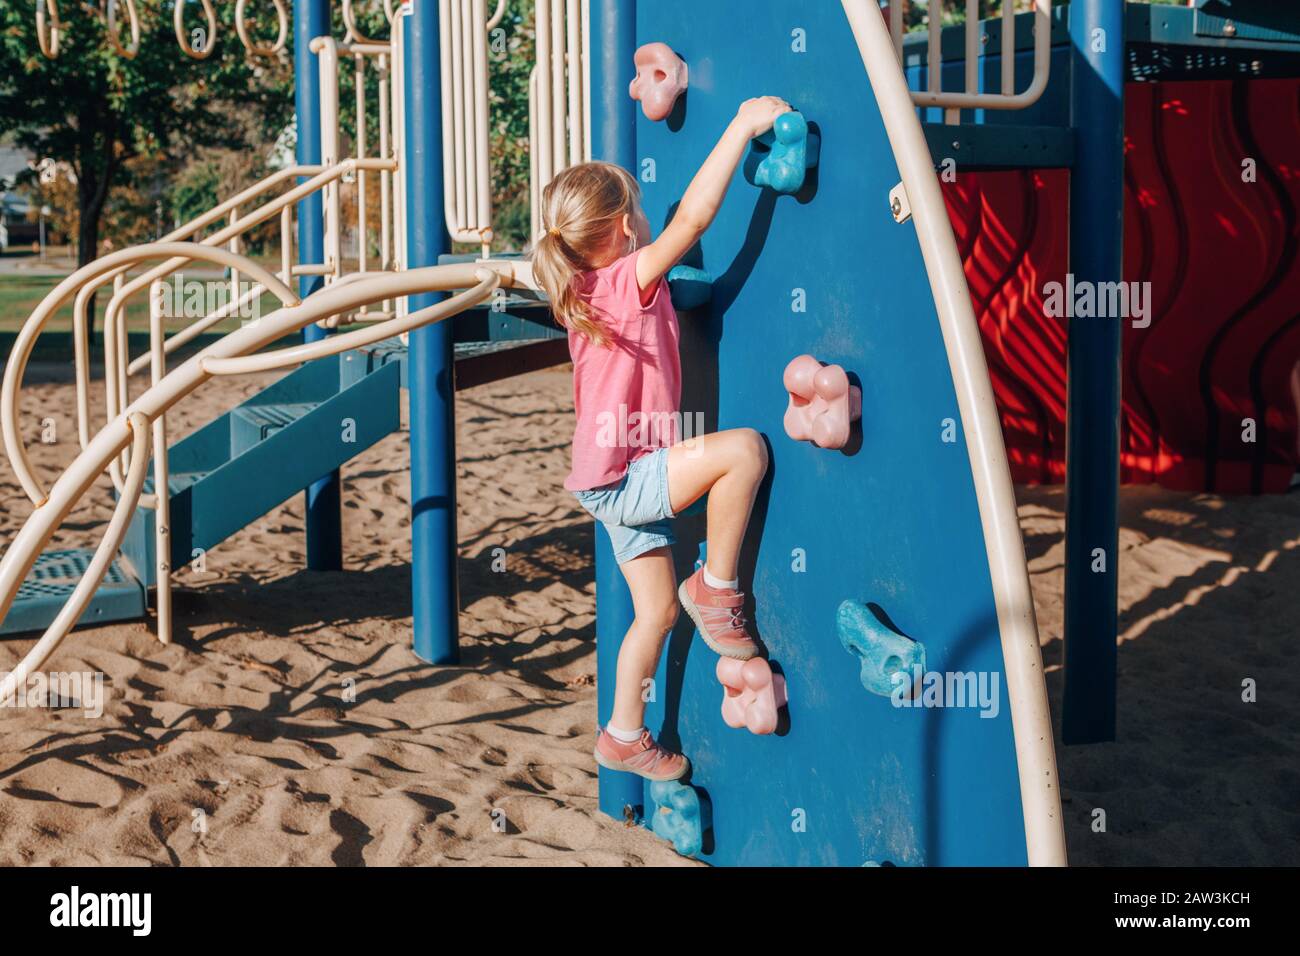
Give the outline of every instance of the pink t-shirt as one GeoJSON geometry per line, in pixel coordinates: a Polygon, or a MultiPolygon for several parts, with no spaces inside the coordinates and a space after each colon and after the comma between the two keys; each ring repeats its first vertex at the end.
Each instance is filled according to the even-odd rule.
{"type": "Polygon", "coordinates": [[[570,491],[589,490],[621,480],[631,462],[660,447],[667,447],[678,442],[681,383],[678,323],[666,281],[660,278],[647,304],[642,305],[635,269],[638,252],[634,252],[605,267],[578,277],[580,293],[611,338],[607,345],[596,346],[572,329],[567,337],[574,370],[575,429],[572,447],[572,469],[564,485],[570,491]]]}

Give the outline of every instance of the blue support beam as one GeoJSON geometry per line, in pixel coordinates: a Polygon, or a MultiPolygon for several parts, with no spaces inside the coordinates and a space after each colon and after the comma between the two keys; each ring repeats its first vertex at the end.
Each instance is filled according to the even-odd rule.
{"type": "MultiPolygon", "coordinates": [[[[636,105],[627,93],[635,72],[633,61],[636,45],[636,0],[592,0],[590,7],[592,118],[592,158],[619,164],[636,175],[636,105]]],[[[634,616],[630,592],[614,558],[608,534],[600,523],[596,522],[597,660],[598,723],[603,727],[612,715],[618,651],[634,616]]],[[[617,819],[624,819],[630,806],[639,813],[644,804],[644,783],[640,777],[600,767],[599,772],[599,809],[617,819]]]]}
{"type": "MultiPolygon", "coordinates": [[[[413,331],[409,337],[410,435],[412,527],[413,651],[420,659],[437,665],[459,661],[454,426],[453,323],[444,321],[413,331]]],[[[405,163],[409,269],[439,264],[439,256],[450,251],[443,215],[444,204],[441,141],[441,84],[438,4],[418,1],[406,22],[406,144],[405,163]]],[[[443,295],[435,293],[409,297],[411,312],[434,305],[443,295]]]]}
{"type": "MultiPolygon", "coordinates": [[[[1066,552],[1065,580],[1063,741],[1068,744],[1115,740],[1116,723],[1118,510],[1122,318],[1069,319],[1068,364],[1066,552]]],[[[1125,5],[1123,0],[1074,0],[1068,8],[1072,55],[1071,106],[1075,159],[1070,184],[1069,266],[1076,283],[1118,282],[1122,278],[1125,40],[1125,5]]]]}
{"type": "MultiPolygon", "coordinates": [[[[310,51],[311,39],[330,35],[330,0],[294,0],[295,97],[297,142],[296,157],[299,164],[317,164],[321,163],[320,88],[318,57],[310,51]]],[[[342,570],[341,500],[339,472],[334,471],[312,483],[306,491],[305,515],[307,566],[313,570],[342,570]]],[[[324,258],[323,198],[318,190],[298,203],[299,257],[303,263],[321,263],[324,258]]],[[[305,298],[323,286],[323,277],[307,276],[299,279],[299,295],[305,298]]],[[[302,332],[306,342],[316,341],[329,333],[310,324],[302,332]]]]}

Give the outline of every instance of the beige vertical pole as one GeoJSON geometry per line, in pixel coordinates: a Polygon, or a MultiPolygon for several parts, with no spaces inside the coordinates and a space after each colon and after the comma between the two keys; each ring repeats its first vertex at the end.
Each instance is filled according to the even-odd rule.
{"type": "MultiPolygon", "coordinates": [[[[172,639],[172,618],[170,522],[170,500],[166,412],[161,412],[154,420],[152,426],[152,441],[155,511],[155,555],[157,634],[159,641],[166,646],[172,639]]],[[[167,286],[159,280],[151,284],[149,299],[150,321],[151,385],[157,386],[166,374],[164,343],[163,307],[167,286]]]]}
{"type": "Polygon", "coordinates": [[[876,0],[840,0],[851,27],[903,181],[945,345],[964,430],[986,548],[1000,634],[1017,758],[1028,860],[1034,866],[1066,865],[1066,854],[1054,741],[1033,603],[1011,479],[983,347],[963,267],[929,151],[906,81],[892,54],[892,42],[876,0]]]}

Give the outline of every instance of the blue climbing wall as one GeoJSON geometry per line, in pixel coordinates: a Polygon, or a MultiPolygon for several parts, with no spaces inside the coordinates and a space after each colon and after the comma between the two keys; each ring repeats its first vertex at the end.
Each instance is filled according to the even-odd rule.
{"type": "MultiPolygon", "coordinates": [[[[685,615],[665,654],[648,723],[691,756],[695,786],[713,823],[699,858],[719,864],[1023,865],[1026,861],[1016,765],[994,604],[966,446],[936,315],[912,224],[895,224],[886,198],[899,177],[858,53],[839,4],[657,0],[638,4],[638,43],[665,41],[689,63],[690,91],[666,123],[638,119],[637,142],[647,214],[657,232],[743,98],[779,94],[801,111],[821,136],[820,165],[797,196],[780,196],[751,184],[739,171],[720,215],[688,262],[716,276],[712,305],[682,314],[686,413],[700,412],[708,429],[753,426],[766,436],[772,451],[771,479],[760,495],[742,572],[752,579],[758,634],[789,686],[788,726],[772,736],[758,737],[723,724],[714,655],[689,632],[685,615]],[[876,605],[900,632],[922,643],[930,671],[982,673],[997,682],[996,716],[982,716],[978,707],[900,708],[863,688],[858,659],[846,651],[837,632],[837,610],[845,600],[876,605]],[[844,451],[826,451],[785,437],[782,373],[787,361],[803,352],[844,367],[863,391],[861,438],[844,451]]],[[[689,573],[703,529],[700,519],[679,518],[679,564],[689,573]]]]}

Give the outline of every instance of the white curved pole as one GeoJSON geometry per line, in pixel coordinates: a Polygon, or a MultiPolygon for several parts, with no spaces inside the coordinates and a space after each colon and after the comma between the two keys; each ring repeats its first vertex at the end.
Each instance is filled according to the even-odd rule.
{"type": "MultiPolygon", "coordinates": [[[[334,167],[302,166],[280,171],[240,193],[170,234],[162,241],[167,241],[191,234],[231,210],[237,205],[291,175],[309,175],[315,172],[313,178],[261,206],[205,239],[200,244],[206,246],[222,243],[290,209],[298,200],[351,170],[362,168],[389,171],[395,168],[395,161],[372,158],[362,160],[348,160],[334,167]]],[[[126,301],[155,279],[166,276],[190,260],[184,258],[175,258],[148,271],[120,288],[120,295],[110,306],[124,306],[126,301]]],[[[74,308],[74,348],[77,344],[77,331],[86,328],[86,300],[99,286],[118,277],[128,266],[124,266],[88,281],[88,287],[78,294],[74,308]]],[[[83,362],[77,369],[78,398],[88,392],[88,366],[83,362]]],[[[116,341],[110,343],[108,337],[117,333],[116,327],[105,324],[105,349],[116,348],[116,341]]],[[[82,421],[87,421],[88,411],[83,411],[82,421]]]]}
{"type": "MultiPolygon", "coordinates": [[[[78,414],[78,429],[80,445],[84,448],[89,439],[89,372],[87,344],[89,297],[105,283],[115,280],[119,271],[124,271],[129,267],[125,265],[82,286],[75,299],[73,312],[74,364],[78,414]]],[[[275,172],[166,235],[160,241],[181,241],[220,218],[232,209],[260,195],[284,180],[304,176],[318,176],[325,170],[320,165],[292,166],[275,172]]],[[[247,217],[250,226],[262,221],[254,217],[261,210],[256,210],[247,217]]],[[[290,206],[284,206],[281,213],[288,210],[290,206]]]]}
{"type": "MultiPolygon", "coordinates": [[[[153,421],[152,447],[155,509],[154,529],[155,545],[155,602],[158,640],[164,645],[171,644],[172,620],[170,521],[169,449],[165,414],[160,414],[153,421]]],[[[150,327],[151,385],[157,386],[166,373],[164,344],[162,295],[166,292],[160,281],[152,285],[149,304],[150,327]]],[[[124,488],[121,495],[127,497],[124,488]]]]}
{"type": "Polygon", "coordinates": [[[164,242],[123,249],[93,261],[62,280],[40,303],[19,332],[6,363],[0,394],[0,421],[5,447],[15,473],[28,496],[39,507],[45,498],[45,493],[32,471],[18,427],[17,393],[36,339],[49,318],[71,298],[82,284],[112,272],[119,266],[130,265],[143,259],[171,256],[184,260],[203,259],[225,265],[243,260],[245,270],[257,275],[283,303],[297,302],[297,296],[285,285],[255,262],[234,255],[225,250],[199,244],[164,242]]]}
{"type": "MultiPolygon", "coordinates": [[[[132,467],[128,474],[124,493],[118,501],[103,538],[79,582],[54,620],[17,666],[0,681],[0,700],[7,700],[56,649],[87,608],[124,538],[147,474],[150,440],[148,418],[142,414],[134,413],[115,427],[126,431],[133,448],[132,467]]],[[[6,594],[16,591],[40,553],[40,548],[30,552],[30,561],[10,560],[19,544],[16,539],[0,564],[0,586],[6,594]]],[[[57,518],[61,522],[96,477],[91,475],[57,518]]],[[[4,602],[0,617],[8,611],[12,598],[4,602]]]]}
{"type": "Polygon", "coordinates": [[[217,357],[206,359],[202,364],[203,370],[212,375],[231,375],[270,371],[299,364],[373,344],[430,323],[436,322],[487,300],[501,283],[501,275],[490,269],[481,269],[476,274],[478,284],[445,300],[411,314],[355,331],[266,353],[226,358],[217,357]]]}
{"type": "Polygon", "coordinates": [[[1031,590],[1011,479],[981,339],[961,261],[925,138],[879,5],[873,0],[840,0],[853,33],[906,190],[945,345],[964,430],[984,536],[1001,640],[1018,766],[1029,865],[1066,865],[1066,850],[1052,728],[1031,590]]]}
{"type": "MultiPolygon", "coordinates": [[[[454,300],[421,311],[422,325],[449,317],[453,312],[487,298],[500,283],[519,288],[527,283],[526,263],[485,261],[474,263],[425,267],[396,274],[374,273],[325,289],[299,304],[284,307],[257,324],[234,331],[192,357],[141,394],[132,404],[102,429],[51,486],[49,497],[31,513],[0,560],[0,621],[7,615],[18,589],[61,522],[114,458],[132,443],[131,466],[122,498],[92,567],[73,594],[88,601],[119,544],[142,488],[148,457],[148,425],[213,376],[204,366],[215,360],[244,356],[325,316],[344,312],[387,298],[463,288],[476,283],[470,294],[463,293],[454,300]]],[[[55,622],[66,625],[61,632],[52,626],[0,689],[9,688],[41,666],[83,609],[65,607],[55,622]]],[[[394,320],[363,331],[385,338],[394,335],[404,320],[394,320]]],[[[140,255],[140,251],[127,249],[124,253],[140,255]]]]}

